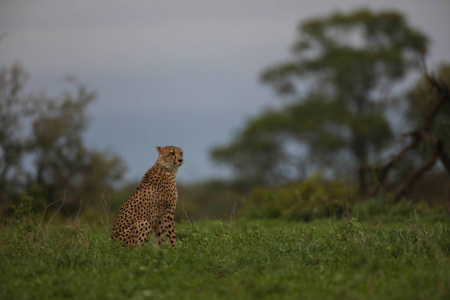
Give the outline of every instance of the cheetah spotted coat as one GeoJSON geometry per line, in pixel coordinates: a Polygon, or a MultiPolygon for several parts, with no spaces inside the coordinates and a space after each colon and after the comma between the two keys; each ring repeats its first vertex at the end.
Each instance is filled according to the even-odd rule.
{"type": "Polygon", "coordinates": [[[112,233],[112,240],[121,240],[125,246],[131,246],[144,245],[149,239],[153,230],[159,246],[163,246],[165,242],[164,235],[173,247],[177,245],[175,237],[174,218],[174,214],[177,200],[176,177],[178,169],[183,164],[183,154],[180,148],[172,146],[166,147],[156,147],[159,153],[158,159],[154,166],[147,171],[136,190],[126,201],[121,208],[115,221],[112,233]]]}

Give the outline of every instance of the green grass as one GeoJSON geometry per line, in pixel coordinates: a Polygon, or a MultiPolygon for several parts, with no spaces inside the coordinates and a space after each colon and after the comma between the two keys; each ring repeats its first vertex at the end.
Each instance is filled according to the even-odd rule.
{"type": "Polygon", "coordinates": [[[156,250],[151,244],[141,248],[128,249],[111,242],[105,230],[98,226],[51,226],[44,228],[24,222],[2,227],[0,241],[0,299],[229,299],[450,299],[450,228],[448,220],[428,221],[412,218],[399,223],[360,223],[356,219],[342,220],[319,220],[308,223],[291,223],[279,221],[240,220],[234,223],[203,221],[192,224],[182,223],[177,224],[179,247],[156,250]]]}

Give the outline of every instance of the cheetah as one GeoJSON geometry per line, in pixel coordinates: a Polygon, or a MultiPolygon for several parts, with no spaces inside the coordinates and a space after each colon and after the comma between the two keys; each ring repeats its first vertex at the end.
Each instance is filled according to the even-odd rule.
{"type": "Polygon", "coordinates": [[[174,217],[174,213],[178,196],[175,179],[179,168],[183,163],[183,153],[180,148],[173,146],[160,147],[156,147],[159,154],[157,161],[145,174],[135,191],[125,202],[121,208],[115,220],[111,236],[112,240],[121,240],[124,246],[132,247],[146,244],[153,230],[159,247],[165,246],[164,234],[169,239],[171,247],[176,247],[177,243],[175,238],[174,217]]]}

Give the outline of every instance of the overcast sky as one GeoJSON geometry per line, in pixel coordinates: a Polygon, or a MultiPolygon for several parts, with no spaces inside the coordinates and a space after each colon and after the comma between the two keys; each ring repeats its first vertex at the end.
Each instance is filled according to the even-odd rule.
{"type": "Polygon", "coordinates": [[[0,44],[0,62],[2,66],[18,61],[30,72],[31,77],[26,90],[34,93],[44,89],[54,95],[67,87],[62,78],[71,74],[99,95],[88,111],[93,121],[86,135],[88,146],[99,149],[111,148],[123,158],[128,167],[127,180],[139,179],[156,160],[155,146],[174,145],[181,147],[185,154],[185,164],[177,175],[180,182],[198,181],[225,174],[209,157],[209,151],[213,145],[229,142],[236,131],[244,125],[246,120],[264,108],[280,102],[272,91],[258,82],[258,74],[266,67],[287,57],[289,49],[294,40],[296,25],[308,18],[327,15],[336,10],[345,12],[364,7],[375,9],[395,9],[406,14],[411,25],[420,29],[430,36],[432,41],[428,62],[431,67],[443,61],[450,61],[450,0],[360,1],[342,0],[314,1],[266,0],[216,1],[210,0],[144,1],[104,1],[80,0],[74,1],[0,0],[0,32],[6,33],[0,44]]]}

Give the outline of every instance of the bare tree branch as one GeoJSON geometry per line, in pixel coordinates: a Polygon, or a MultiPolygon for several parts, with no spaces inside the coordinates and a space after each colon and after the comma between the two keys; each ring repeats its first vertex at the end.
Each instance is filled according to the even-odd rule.
{"type": "Polygon", "coordinates": [[[433,106],[424,117],[421,126],[417,129],[406,134],[412,138],[411,142],[402,149],[396,154],[383,166],[372,168],[367,166],[360,169],[360,172],[371,171],[376,175],[376,186],[372,192],[366,196],[372,197],[379,193],[380,189],[388,185],[387,181],[389,172],[409,151],[415,148],[422,142],[429,144],[433,149],[433,156],[422,166],[408,177],[401,186],[395,193],[395,199],[399,200],[425,172],[429,171],[439,159],[450,174],[450,158],[445,151],[444,143],[441,139],[433,134],[432,130],[436,117],[442,108],[444,104],[450,102],[450,86],[444,82],[429,73],[427,67],[424,57],[422,55],[422,61],[424,72],[424,77],[426,81],[437,93],[436,101],[433,106]]]}
{"type": "Polygon", "coordinates": [[[433,156],[430,159],[427,163],[426,163],[420,168],[411,174],[408,178],[398,190],[395,194],[395,200],[397,201],[401,199],[404,195],[423,174],[431,169],[434,165],[440,156],[442,151],[440,150],[442,150],[439,144],[437,143],[435,147],[433,156]]]}

